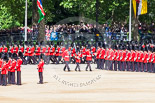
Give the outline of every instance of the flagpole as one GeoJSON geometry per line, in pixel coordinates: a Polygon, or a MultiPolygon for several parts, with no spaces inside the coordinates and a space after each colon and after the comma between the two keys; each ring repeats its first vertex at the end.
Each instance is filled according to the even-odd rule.
{"type": "Polygon", "coordinates": [[[25,2],[25,41],[27,41],[27,0],[25,2]]]}
{"type": "Polygon", "coordinates": [[[131,14],[132,6],[132,0],[130,0],[130,5],[129,18],[129,41],[131,41],[131,22],[132,12],[131,14]]]}

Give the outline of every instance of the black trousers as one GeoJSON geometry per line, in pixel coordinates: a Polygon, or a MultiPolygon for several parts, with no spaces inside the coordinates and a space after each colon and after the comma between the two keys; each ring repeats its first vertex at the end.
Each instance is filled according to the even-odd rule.
{"type": "Polygon", "coordinates": [[[109,64],[109,60],[106,60],[105,63],[105,69],[108,70],[109,70],[109,66],[110,68],[109,64]]]}
{"type": "Polygon", "coordinates": [[[43,84],[43,72],[39,72],[39,83],[43,84]]]}
{"type": "Polygon", "coordinates": [[[78,68],[79,72],[80,70],[80,68],[79,63],[75,63],[77,64],[75,70],[76,72],[78,68]]]}
{"type": "Polygon", "coordinates": [[[28,61],[27,59],[28,64],[36,64],[37,63],[35,57],[33,56],[28,56],[28,61]],[[33,62],[32,63],[32,61],[33,61],[33,62]]]}
{"type": "Polygon", "coordinates": [[[113,70],[113,61],[111,60],[109,60],[109,70],[113,70]]]}
{"type": "Polygon", "coordinates": [[[140,67],[140,72],[143,72],[144,70],[144,63],[142,62],[139,63],[140,67]]]}
{"type": "Polygon", "coordinates": [[[114,64],[114,71],[117,71],[117,65],[118,63],[115,59],[114,64]]]}
{"type": "Polygon", "coordinates": [[[8,84],[11,84],[11,73],[12,72],[8,71],[8,84]]]}
{"type": "Polygon", "coordinates": [[[89,67],[90,71],[92,71],[91,68],[91,64],[90,66],[91,61],[87,61],[86,72],[89,67]]]}
{"type": "Polygon", "coordinates": [[[65,61],[65,65],[64,70],[65,71],[67,67],[68,71],[70,71],[69,65],[69,61],[65,61]]]}
{"type": "Polygon", "coordinates": [[[54,55],[51,55],[50,58],[51,62],[54,63],[56,62],[54,55]]]}
{"type": "Polygon", "coordinates": [[[121,71],[122,71],[122,62],[120,61],[118,61],[118,70],[121,71]]]}
{"type": "Polygon", "coordinates": [[[37,64],[39,64],[41,58],[40,55],[37,55],[35,56],[37,64]]]}
{"type": "Polygon", "coordinates": [[[1,74],[2,78],[2,83],[1,81],[2,85],[2,86],[6,86],[7,84],[7,79],[6,74],[1,74]]]}
{"type": "Polygon", "coordinates": [[[100,62],[100,59],[96,59],[97,67],[98,70],[99,68],[100,63],[99,65],[100,62]]]}
{"type": "Polygon", "coordinates": [[[105,60],[103,59],[101,59],[101,69],[106,69],[104,68],[105,64],[105,60]]]}
{"type": "Polygon", "coordinates": [[[135,63],[133,62],[131,62],[131,71],[135,71],[135,63]]]}
{"type": "Polygon", "coordinates": [[[10,72],[11,80],[11,84],[15,84],[15,72],[10,72]]]}
{"type": "Polygon", "coordinates": [[[49,64],[50,62],[50,56],[46,56],[45,61],[46,64],[49,64]]]}
{"type": "Polygon", "coordinates": [[[147,72],[148,70],[148,64],[146,63],[144,63],[144,72],[147,72]]]}
{"type": "Polygon", "coordinates": [[[150,72],[151,73],[153,69],[153,67],[152,63],[149,62],[148,65],[148,72],[150,72]]]}
{"type": "Polygon", "coordinates": [[[21,85],[21,71],[17,71],[17,85],[21,85]]]}
{"type": "Polygon", "coordinates": [[[130,71],[131,69],[131,62],[129,61],[126,62],[127,66],[126,67],[127,71],[130,71]]]}

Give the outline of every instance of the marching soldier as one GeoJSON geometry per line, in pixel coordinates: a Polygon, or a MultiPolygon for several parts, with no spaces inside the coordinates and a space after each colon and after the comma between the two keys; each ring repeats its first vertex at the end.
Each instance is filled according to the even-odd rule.
{"type": "Polygon", "coordinates": [[[54,64],[56,62],[55,58],[54,54],[55,56],[55,48],[52,44],[51,46],[50,55],[50,59],[54,64]]]}
{"type": "Polygon", "coordinates": [[[135,71],[135,64],[134,63],[135,59],[134,59],[136,55],[135,51],[133,50],[131,50],[131,71],[135,71]]]}
{"type": "Polygon", "coordinates": [[[64,59],[65,63],[64,71],[65,71],[67,67],[68,71],[70,71],[69,64],[68,66],[70,59],[70,57],[68,49],[66,49],[63,54],[64,59]]]}
{"type": "Polygon", "coordinates": [[[139,64],[140,72],[143,72],[144,70],[143,59],[144,61],[143,57],[144,59],[144,55],[143,51],[140,51],[140,55],[139,64]]]}
{"type": "Polygon", "coordinates": [[[152,63],[153,54],[149,48],[148,57],[148,68],[149,70],[147,71],[151,73],[153,70],[152,66],[153,68],[152,63]]]}
{"type": "Polygon", "coordinates": [[[86,52],[86,60],[87,62],[86,71],[89,71],[87,69],[89,68],[91,72],[92,70],[91,69],[91,65],[90,64],[92,60],[92,56],[89,48],[88,49],[86,52]]]}
{"type": "Polygon", "coordinates": [[[148,51],[144,51],[144,58],[142,59],[144,63],[144,72],[147,72],[148,70],[148,64],[147,66],[148,60],[148,56],[149,56],[147,52],[148,51]]]}
{"type": "Polygon", "coordinates": [[[75,70],[76,72],[78,68],[79,72],[80,70],[80,66],[79,65],[81,61],[80,59],[80,55],[81,55],[79,51],[77,52],[79,53],[75,54],[76,65],[77,63],[75,70]]]}
{"type": "Polygon", "coordinates": [[[39,78],[39,83],[37,84],[43,84],[43,75],[44,65],[44,61],[42,57],[41,56],[41,60],[38,65],[38,66],[37,70],[38,68],[39,78]]]}
{"type": "Polygon", "coordinates": [[[40,61],[41,52],[41,49],[38,44],[37,42],[36,45],[36,49],[35,51],[36,61],[38,65],[40,61]]]}
{"type": "Polygon", "coordinates": [[[28,63],[30,64],[31,63],[32,64],[31,60],[32,62],[33,60],[33,64],[36,64],[36,61],[34,56],[35,48],[33,44],[30,46],[29,53],[28,57],[29,55],[28,63]]]}

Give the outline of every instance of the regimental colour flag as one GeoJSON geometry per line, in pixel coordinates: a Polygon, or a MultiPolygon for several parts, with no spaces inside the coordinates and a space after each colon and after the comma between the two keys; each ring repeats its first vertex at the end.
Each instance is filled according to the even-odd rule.
{"type": "Polygon", "coordinates": [[[45,15],[45,13],[43,9],[42,2],[41,0],[37,0],[37,5],[40,18],[39,17],[38,23],[40,23],[43,19],[45,15]]]}
{"type": "Polygon", "coordinates": [[[137,17],[137,15],[140,15],[148,13],[147,12],[147,0],[132,0],[133,2],[133,6],[135,17],[137,17]]]}

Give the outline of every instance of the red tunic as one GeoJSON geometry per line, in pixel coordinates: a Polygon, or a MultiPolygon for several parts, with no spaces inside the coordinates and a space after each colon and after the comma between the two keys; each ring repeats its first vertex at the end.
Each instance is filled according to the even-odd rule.
{"type": "Polygon", "coordinates": [[[58,47],[56,51],[56,52],[55,56],[59,56],[60,54],[60,49],[62,48],[58,47]]]}
{"type": "Polygon", "coordinates": [[[96,59],[99,59],[100,57],[100,53],[101,49],[97,49],[97,52],[96,59]]]}
{"type": "Polygon", "coordinates": [[[114,60],[117,61],[118,53],[118,51],[115,51],[114,54],[114,60]]]}
{"type": "Polygon", "coordinates": [[[41,53],[40,54],[41,49],[42,48],[38,47],[35,53],[36,56],[40,55],[41,53]]]}
{"type": "Polygon", "coordinates": [[[109,57],[110,55],[109,60],[112,61],[114,57],[114,51],[112,50],[110,50],[110,54],[109,57]]]}
{"type": "Polygon", "coordinates": [[[25,52],[24,56],[28,56],[29,55],[28,51],[29,53],[29,47],[27,47],[25,51],[25,52]]]}
{"type": "Polygon", "coordinates": [[[100,59],[104,59],[105,53],[105,49],[103,49],[102,48],[101,53],[100,59]]]}
{"type": "Polygon", "coordinates": [[[14,59],[11,64],[10,71],[11,72],[15,72],[16,62],[14,59]]]}
{"type": "Polygon", "coordinates": [[[10,67],[12,60],[8,60],[7,64],[8,66],[7,70],[8,68],[8,71],[10,71],[9,67],[10,67]]]}
{"type": "Polygon", "coordinates": [[[4,53],[7,53],[8,52],[8,48],[6,46],[4,49],[4,53]]]}
{"type": "Polygon", "coordinates": [[[7,74],[7,67],[8,67],[6,62],[5,64],[4,62],[2,69],[1,74],[7,74]]]}
{"type": "Polygon", "coordinates": [[[153,62],[151,63],[155,63],[155,52],[153,55],[153,62]]]}
{"type": "Polygon", "coordinates": [[[17,62],[17,66],[16,67],[17,71],[21,71],[22,59],[18,59],[17,62]]]}
{"type": "Polygon", "coordinates": [[[34,56],[35,47],[31,47],[33,48],[30,48],[30,51],[29,56],[34,56]]]}
{"type": "Polygon", "coordinates": [[[144,61],[142,62],[147,63],[148,61],[147,62],[148,57],[148,53],[144,53],[144,61]]]}
{"type": "Polygon", "coordinates": [[[3,47],[0,47],[0,53],[2,53],[3,49],[3,47]]]}
{"type": "Polygon", "coordinates": [[[44,63],[45,62],[40,61],[40,63],[38,65],[38,72],[43,72],[43,71],[44,67],[43,69],[44,63]]]}
{"type": "Polygon", "coordinates": [[[14,51],[14,53],[16,53],[17,55],[18,51],[18,47],[16,47],[14,51]]]}
{"type": "Polygon", "coordinates": [[[86,52],[86,60],[88,61],[92,61],[92,56],[90,51],[88,49],[86,52]]]}
{"type": "Polygon", "coordinates": [[[46,51],[45,55],[48,56],[50,55],[50,50],[51,48],[49,46],[47,49],[46,47],[46,51]]]}
{"type": "Polygon", "coordinates": [[[149,58],[148,62],[151,63],[153,61],[151,61],[153,57],[153,53],[147,53],[149,54],[149,58]]]}
{"type": "Polygon", "coordinates": [[[54,55],[55,49],[55,48],[54,46],[50,52],[50,55],[54,55]]]}
{"type": "Polygon", "coordinates": [[[139,62],[143,62],[144,54],[143,52],[140,52],[140,57],[139,62]]]}
{"type": "Polygon", "coordinates": [[[3,60],[0,60],[0,68],[2,68],[3,60]]]}
{"type": "Polygon", "coordinates": [[[74,55],[76,56],[75,57],[76,63],[80,63],[81,62],[80,57],[81,54],[79,53],[74,55]]]}
{"type": "Polygon", "coordinates": [[[66,51],[63,53],[64,61],[70,61],[69,53],[70,52],[66,51]]]}
{"type": "Polygon", "coordinates": [[[131,57],[131,53],[129,51],[127,54],[126,61],[128,61],[129,62],[131,57]]]}
{"type": "Polygon", "coordinates": [[[134,62],[134,59],[136,54],[133,50],[131,53],[131,61],[134,62]]]}

